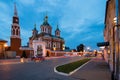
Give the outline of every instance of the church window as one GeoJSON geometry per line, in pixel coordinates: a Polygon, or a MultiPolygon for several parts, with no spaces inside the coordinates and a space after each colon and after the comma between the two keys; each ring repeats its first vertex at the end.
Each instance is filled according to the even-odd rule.
{"type": "Polygon", "coordinates": [[[43,28],[43,33],[44,31],[44,26],[43,28]]]}
{"type": "Polygon", "coordinates": [[[16,29],[16,35],[18,35],[18,29],[16,29]]]}
{"type": "Polygon", "coordinates": [[[13,28],[13,35],[15,35],[15,30],[13,28]]]}
{"type": "Polygon", "coordinates": [[[48,33],[48,28],[46,28],[46,32],[48,33]]]}
{"type": "Polygon", "coordinates": [[[46,33],[46,29],[45,27],[45,31],[46,33]]]}
{"type": "Polygon", "coordinates": [[[49,49],[50,47],[50,42],[49,44],[49,49]]]}

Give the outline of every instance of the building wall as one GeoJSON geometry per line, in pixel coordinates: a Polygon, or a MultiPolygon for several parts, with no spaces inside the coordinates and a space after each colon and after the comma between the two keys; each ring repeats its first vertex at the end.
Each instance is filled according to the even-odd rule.
{"type": "Polygon", "coordinates": [[[0,58],[4,58],[5,48],[5,46],[3,46],[7,43],[6,42],[0,41],[0,58]]]}
{"type": "Polygon", "coordinates": [[[115,0],[109,0],[108,2],[107,0],[106,6],[106,10],[105,23],[104,36],[104,40],[109,42],[111,44],[109,46],[105,48],[106,52],[105,50],[106,53],[105,54],[106,56],[105,56],[107,63],[108,61],[111,69],[112,71],[113,67],[113,61],[114,47],[114,25],[115,11],[115,0]],[[110,54],[107,52],[110,51],[110,54]],[[109,57],[106,57],[107,55],[109,57]]]}
{"type": "Polygon", "coordinates": [[[17,54],[15,55],[20,56],[23,55],[21,53],[23,52],[20,50],[21,44],[21,39],[19,38],[11,38],[10,42],[11,40],[10,44],[11,42],[11,51],[16,51],[17,54]]]}
{"type": "MultiPolygon", "coordinates": [[[[118,14],[118,18],[117,16],[118,20],[118,24],[116,23],[114,19],[115,19],[116,15],[116,2],[117,0],[108,0],[107,2],[106,9],[105,22],[104,37],[105,41],[108,41],[110,44],[105,50],[110,50],[110,53],[108,58],[111,71],[114,71],[115,73],[114,72],[115,78],[117,74],[119,73],[120,76],[120,60],[119,58],[119,62],[117,58],[119,56],[120,59],[120,27],[118,29],[118,25],[120,25],[120,4],[120,0],[117,1],[119,2],[118,4],[119,8],[118,6],[119,11],[117,12],[118,14]],[[118,67],[119,68],[119,72],[118,69],[118,67]],[[118,70],[118,73],[117,72],[118,70]]],[[[106,51],[107,53],[104,54],[108,54],[108,52],[106,51]]]]}
{"type": "MultiPolygon", "coordinates": [[[[64,45],[63,47],[64,44],[64,40],[58,38],[58,39],[50,37],[40,37],[39,36],[38,41],[42,41],[46,43],[45,47],[46,45],[46,49],[54,50],[53,48],[55,47],[55,50],[60,51],[63,50],[64,45]]],[[[33,40],[35,39],[29,39],[29,46],[32,47],[34,46],[32,46],[33,44],[33,40]]]]}

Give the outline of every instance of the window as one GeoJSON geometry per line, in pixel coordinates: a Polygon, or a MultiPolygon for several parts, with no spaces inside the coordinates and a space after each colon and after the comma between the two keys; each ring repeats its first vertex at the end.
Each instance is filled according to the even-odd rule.
{"type": "Polygon", "coordinates": [[[46,29],[45,27],[45,31],[46,33],[46,29]]]}
{"type": "Polygon", "coordinates": [[[43,28],[43,33],[44,31],[44,26],[43,28]]]}
{"type": "Polygon", "coordinates": [[[18,35],[18,29],[16,29],[16,35],[18,35]]]}
{"type": "Polygon", "coordinates": [[[13,28],[13,35],[15,35],[15,30],[13,28]]]}

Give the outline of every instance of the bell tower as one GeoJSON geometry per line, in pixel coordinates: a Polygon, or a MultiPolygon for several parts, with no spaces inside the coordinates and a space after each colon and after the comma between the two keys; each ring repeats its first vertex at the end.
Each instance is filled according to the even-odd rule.
{"type": "Polygon", "coordinates": [[[19,19],[17,12],[16,3],[14,3],[14,14],[11,28],[11,36],[10,41],[11,47],[11,51],[16,51],[17,55],[21,56],[19,48],[21,47],[21,43],[20,32],[19,19]]]}

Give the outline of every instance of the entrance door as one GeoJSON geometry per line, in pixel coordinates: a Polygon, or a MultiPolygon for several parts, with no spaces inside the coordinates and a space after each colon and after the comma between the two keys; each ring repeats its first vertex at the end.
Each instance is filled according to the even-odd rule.
{"type": "Polygon", "coordinates": [[[48,50],[46,56],[49,57],[50,56],[48,50]]]}
{"type": "Polygon", "coordinates": [[[37,55],[42,56],[43,54],[43,52],[42,45],[38,45],[37,48],[37,55]]]}

